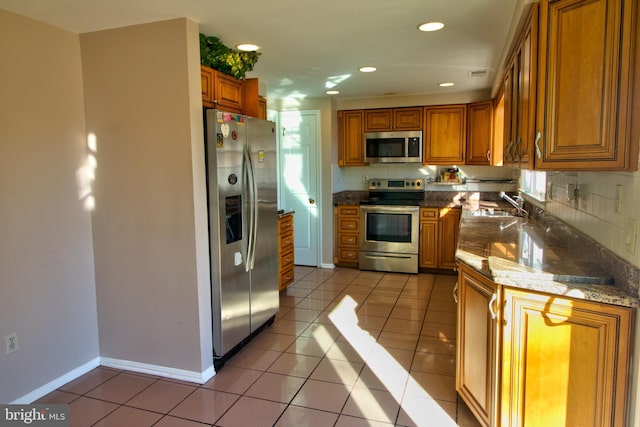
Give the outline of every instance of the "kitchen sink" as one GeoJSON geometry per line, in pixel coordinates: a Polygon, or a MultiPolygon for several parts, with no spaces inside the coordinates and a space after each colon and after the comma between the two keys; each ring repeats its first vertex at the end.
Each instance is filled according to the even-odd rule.
{"type": "Polygon", "coordinates": [[[509,217],[513,217],[516,215],[512,211],[508,210],[500,210],[482,208],[474,211],[470,211],[470,215],[476,217],[502,217],[500,218],[509,217]]]}

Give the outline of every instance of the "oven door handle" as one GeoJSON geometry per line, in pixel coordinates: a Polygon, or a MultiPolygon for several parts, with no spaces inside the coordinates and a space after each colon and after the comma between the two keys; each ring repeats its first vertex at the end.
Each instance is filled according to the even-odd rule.
{"type": "Polygon", "coordinates": [[[388,255],[381,256],[379,255],[365,255],[366,258],[373,259],[386,259],[390,258],[401,259],[411,259],[411,257],[409,256],[388,255]]]}
{"type": "Polygon", "coordinates": [[[364,212],[385,213],[387,212],[392,213],[411,213],[415,212],[419,213],[420,206],[401,206],[379,205],[374,206],[366,205],[360,205],[360,209],[364,212]]]}

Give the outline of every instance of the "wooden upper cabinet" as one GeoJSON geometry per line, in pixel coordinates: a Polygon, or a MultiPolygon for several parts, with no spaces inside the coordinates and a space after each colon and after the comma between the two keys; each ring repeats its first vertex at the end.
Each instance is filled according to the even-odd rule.
{"type": "Polygon", "coordinates": [[[244,93],[243,82],[227,75],[217,72],[215,76],[214,85],[214,99],[213,101],[216,108],[227,111],[240,113],[244,113],[244,93]]]}
{"type": "Polygon", "coordinates": [[[493,152],[493,101],[490,100],[481,102],[469,104],[467,115],[467,131],[466,164],[477,165],[491,165],[493,152]]]}
{"type": "Polygon", "coordinates": [[[258,99],[258,113],[257,117],[266,120],[267,118],[267,99],[261,96],[258,99]]]}
{"type": "Polygon", "coordinates": [[[511,57],[507,64],[504,83],[504,142],[503,149],[504,165],[520,167],[530,169],[534,169],[534,152],[536,109],[537,53],[538,39],[538,4],[531,4],[519,25],[521,29],[520,35],[515,44],[511,57]]]}
{"type": "Polygon", "coordinates": [[[363,140],[364,136],[363,129],[363,124],[364,114],[362,110],[346,110],[342,111],[338,111],[338,127],[339,147],[338,166],[345,166],[364,165],[364,153],[363,140]]]}
{"type": "Polygon", "coordinates": [[[203,105],[209,108],[213,108],[213,96],[214,88],[215,70],[205,66],[201,66],[201,83],[202,97],[203,105]]]}
{"type": "Polygon", "coordinates": [[[394,109],[394,130],[422,130],[423,108],[421,107],[417,107],[415,108],[398,108],[394,109]]]}
{"type": "Polygon", "coordinates": [[[432,106],[425,107],[425,132],[423,136],[423,142],[424,146],[423,155],[423,163],[428,164],[444,164],[448,165],[464,163],[465,157],[466,135],[466,116],[467,108],[466,104],[458,104],[454,105],[432,106]]]}
{"type": "Polygon", "coordinates": [[[364,110],[364,132],[387,131],[391,131],[393,128],[393,109],[379,109],[375,110],[364,110]]]}
{"type": "Polygon", "coordinates": [[[403,130],[422,130],[422,125],[423,107],[410,107],[408,108],[394,108],[384,109],[364,110],[365,118],[364,131],[367,132],[403,130]]]}
{"type": "Polygon", "coordinates": [[[249,78],[242,81],[243,85],[243,114],[255,117],[266,119],[266,99],[265,102],[263,111],[261,111],[261,98],[259,94],[259,79],[255,78],[249,78]]]}
{"type": "Polygon", "coordinates": [[[259,81],[256,77],[243,80],[239,80],[206,66],[201,65],[201,78],[202,100],[203,106],[207,108],[214,108],[235,113],[245,114],[251,116],[266,119],[266,99],[259,97],[259,81]]]}
{"type": "Polygon", "coordinates": [[[633,89],[633,66],[638,6],[636,0],[540,0],[539,81],[538,88],[537,131],[541,137],[535,165],[537,169],[566,170],[637,170],[637,135],[632,136],[632,116],[633,92],[638,90],[637,78],[633,89]]]}

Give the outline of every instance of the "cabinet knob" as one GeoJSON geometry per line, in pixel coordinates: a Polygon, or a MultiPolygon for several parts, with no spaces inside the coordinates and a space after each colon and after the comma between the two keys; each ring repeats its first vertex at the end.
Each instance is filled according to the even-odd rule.
{"type": "Polygon", "coordinates": [[[309,198],[309,202],[311,205],[315,204],[315,199],[311,198],[309,198]]]}

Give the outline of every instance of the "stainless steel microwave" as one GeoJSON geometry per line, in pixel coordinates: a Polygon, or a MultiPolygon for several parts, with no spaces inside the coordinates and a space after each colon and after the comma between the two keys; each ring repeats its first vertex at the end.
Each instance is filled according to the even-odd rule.
{"type": "Polygon", "coordinates": [[[365,133],[364,144],[364,159],[365,163],[422,163],[422,131],[394,131],[392,132],[369,132],[365,133]]]}

